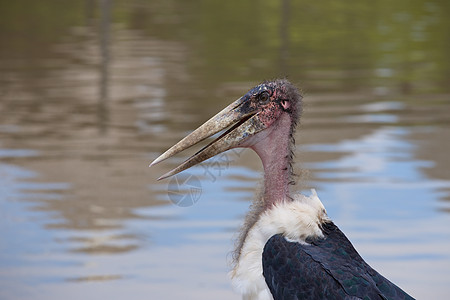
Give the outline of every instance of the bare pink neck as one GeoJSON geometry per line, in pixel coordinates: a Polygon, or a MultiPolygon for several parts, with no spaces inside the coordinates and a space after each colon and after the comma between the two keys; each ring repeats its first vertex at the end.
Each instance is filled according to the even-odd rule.
{"type": "Polygon", "coordinates": [[[262,160],[264,171],[264,185],[265,189],[264,194],[264,201],[266,208],[267,208],[278,202],[284,201],[289,195],[290,167],[291,160],[292,158],[290,154],[291,148],[290,139],[291,121],[289,116],[285,113],[280,119],[268,135],[263,139],[252,147],[262,160]]]}

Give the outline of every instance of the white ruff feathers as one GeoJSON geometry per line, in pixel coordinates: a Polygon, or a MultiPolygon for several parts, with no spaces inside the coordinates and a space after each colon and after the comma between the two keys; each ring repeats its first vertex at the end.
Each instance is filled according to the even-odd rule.
{"type": "Polygon", "coordinates": [[[320,225],[325,221],[329,220],[324,207],[317,195],[316,191],[313,188],[312,195],[308,197],[300,194],[294,196],[294,200],[282,202],[275,205],[270,209],[261,214],[258,220],[249,231],[247,236],[241,249],[239,259],[234,268],[230,273],[234,288],[242,294],[244,300],[268,300],[273,298],[264,280],[262,266],[262,255],[265,244],[271,237],[277,234],[283,234],[285,238],[289,241],[304,243],[307,237],[323,237],[320,225]]]}

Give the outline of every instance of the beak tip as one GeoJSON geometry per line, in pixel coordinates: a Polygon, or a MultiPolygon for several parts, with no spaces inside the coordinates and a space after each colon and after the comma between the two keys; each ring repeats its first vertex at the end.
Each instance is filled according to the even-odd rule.
{"type": "Polygon", "coordinates": [[[157,177],[157,181],[161,181],[161,180],[165,179],[171,175],[165,174],[163,175],[158,178],[157,177]]]}
{"type": "Polygon", "coordinates": [[[149,164],[149,167],[153,167],[152,166],[157,164],[163,160],[164,160],[163,155],[162,155],[158,157],[149,164]]]}

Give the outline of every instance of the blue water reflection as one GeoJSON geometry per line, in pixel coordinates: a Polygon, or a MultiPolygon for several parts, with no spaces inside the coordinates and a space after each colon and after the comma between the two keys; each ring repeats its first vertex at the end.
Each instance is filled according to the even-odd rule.
{"type": "MultiPolygon", "coordinates": [[[[1,197],[0,206],[0,234],[2,238],[0,241],[0,250],[1,254],[0,265],[1,268],[12,269],[26,267],[31,267],[39,268],[45,266],[52,265],[59,266],[64,265],[69,262],[55,262],[50,259],[42,261],[34,261],[32,257],[46,252],[49,245],[54,245],[55,235],[50,231],[46,230],[46,225],[47,221],[51,215],[45,214],[40,214],[37,200],[44,199],[52,199],[63,200],[63,196],[58,192],[66,190],[71,186],[67,183],[59,183],[45,182],[39,183],[30,181],[35,179],[39,176],[36,172],[20,167],[13,165],[0,163],[0,193],[1,197]]],[[[5,290],[9,288],[9,280],[14,280],[14,276],[9,272],[0,272],[0,285],[5,290]]],[[[20,149],[16,152],[9,148],[8,151],[0,151],[2,153],[8,153],[8,157],[26,157],[26,154],[35,154],[35,151],[25,150],[20,149]]],[[[40,283],[47,280],[55,280],[55,278],[48,279],[27,277],[24,283],[33,284],[40,283]]]]}

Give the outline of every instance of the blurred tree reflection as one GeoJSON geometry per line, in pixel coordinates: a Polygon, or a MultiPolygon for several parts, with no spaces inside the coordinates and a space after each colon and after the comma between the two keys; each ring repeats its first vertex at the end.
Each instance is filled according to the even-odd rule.
{"type": "MultiPolygon", "coordinates": [[[[125,28],[137,29],[150,36],[165,40],[182,40],[190,49],[189,67],[194,76],[206,83],[214,83],[232,81],[251,81],[287,75],[295,79],[311,81],[311,89],[318,85],[331,90],[355,90],[384,84],[392,87],[403,93],[449,90],[450,62],[447,57],[450,52],[450,3],[445,0],[388,1],[384,0],[351,2],[326,0],[322,1],[253,0],[249,1],[215,1],[197,0],[188,2],[179,0],[149,2],[141,0],[128,1],[114,0],[113,22],[125,28]]],[[[0,12],[0,54],[2,58],[34,57],[39,55],[67,34],[72,27],[89,25],[88,19],[99,14],[97,1],[66,1],[44,0],[37,2],[19,1],[2,1],[0,12]],[[36,49],[36,40],[41,46],[36,49]]]]}

